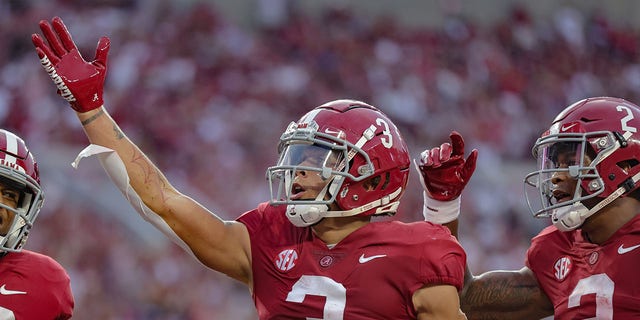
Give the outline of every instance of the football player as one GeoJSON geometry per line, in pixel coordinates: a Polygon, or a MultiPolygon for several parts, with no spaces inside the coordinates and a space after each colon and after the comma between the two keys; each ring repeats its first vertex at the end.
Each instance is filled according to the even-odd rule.
{"type": "MultiPolygon", "coordinates": [[[[475,277],[468,271],[461,297],[462,307],[470,319],[537,319],[553,315],[555,319],[640,319],[640,277],[635,276],[635,268],[640,265],[640,192],[640,107],[628,101],[611,97],[595,97],[579,101],[569,106],[557,116],[550,127],[534,144],[533,153],[538,163],[537,170],[527,175],[523,182],[535,192],[525,192],[527,203],[533,215],[538,218],[550,218],[552,224],[533,238],[522,269],[511,271],[491,271],[475,277]]],[[[425,217],[429,220],[448,224],[456,235],[459,204],[459,195],[473,172],[463,159],[464,145],[460,136],[454,132],[451,143],[423,152],[419,167],[425,187],[425,217]]]]}
{"type": "Polygon", "coordinates": [[[13,133],[0,128],[0,319],[67,319],[71,318],[74,305],[69,276],[60,264],[46,255],[23,249],[25,242],[42,206],[44,198],[40,183],[37,163],[22,139],[13,133]]]}
{"type": "MultiPolygon", "coordinates": [[[[267,170],[272,199],[243,214],[235,221],[225,221],[173,187],[160,171],[120,129],[103,106],[102,94],[110,39],[104,37],[99,40],[94,62],[86,62],[80,55],[67,29],[59,17],[50,21],[40,21],[43,37],[34,34],[32,39],[41,62],[62,95],[75,110],[91,143],[87,153],[115,152],[123,162],[128,181],[120,187],[129,199],[140,199],[143,204],[131,202],[140,213],[209,268],[223,273],[247,285],[254,299],[260,319],[466,319],[459,307],[458,290],[462,288],[466,255],[447,228],[430,223],[371,222],[371,216],[394,215],[405,190],[410,169],[410,160],[406,145],[393,122],[378,109],[363,102],[352,100],[337,100],[318,106],[288,126],[280,138],[278,163],[267,170]],[[135,192],[130,194],[129,183],[135,192]]],[[[123,174],[106,156],[101,163],[113,178],[123,174]]]]}

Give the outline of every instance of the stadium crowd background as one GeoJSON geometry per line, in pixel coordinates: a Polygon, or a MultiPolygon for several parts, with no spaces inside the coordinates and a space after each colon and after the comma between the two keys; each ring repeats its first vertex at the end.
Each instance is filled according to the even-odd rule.
{"type": "MultiPolygon", "coordinates": [[[[471,19],[461,13],[465,2],[428,1],[438,11],[439,23],[407,25],[399,16],[363,14],[357,7],[327,6],[311,12],[297,9],[292,0],[257,0],[241,19],[226,13],[214,2],[153,0],[49,1],[0,1],[0,125],[23,136],[37,157],[46,194],[46,202],[26,247],[53,256],[69,271],[76,300],[76,319],[256,319],[248,289],[223,276],[208,270],[163,237],[135,213],[108,180],[96,160],[84,161],[76,171],[69,164],[88,142],[73,114],[56,94],[40,67],[29,39],[39,20],[58,15],[65,20],[86,58],[92,58],[98,37],[106,34],[113,40],[104,100],[127,134],[142,147],[168,176],[172,182],[227,220],[269,198],[264,171],[277,160],[277,140],[287,124],[320,103],[342,97],[361,99],[381,107],[400,127],[415,158],[424,149],[446,141],[452,128],[464,134],[468,148],[480,149],[478,168],[463,196],[462,243],[469,253],[469,266],[477,273],[494,268],[521,268],[529,241],[547,222],[533,219],[524,205],[522,178],[535,167],[529,148],[555,115],[570,102],[589,96],[612,95],[640,102],[639,32],[633,21],[608,17],[602,8],[581,8],[558,5],[544,17],[532,14],[532,8],[515,3],[494,8],[501,13],[490,22],[471,19]]],[[[421,188],[414,170],[398,219],[409,221],[421,219],[421,188]]],[[[630,4],[626,1],[608,1],[602,5],[630,4]]]]}

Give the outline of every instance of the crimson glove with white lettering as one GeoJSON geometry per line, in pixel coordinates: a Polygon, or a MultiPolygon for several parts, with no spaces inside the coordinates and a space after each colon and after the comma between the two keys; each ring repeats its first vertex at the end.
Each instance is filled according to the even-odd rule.
{"type": "Polygon", "coordinates": [[[458,218],[460,206],[460,196],[475,170],[478,153],[477,149],[473,149],[465,161],[464,156],[464,140],[458,132],[452,131],[450,135],[451,143],[444,143],[439,147],[428,149],[422,152],[419,164],[414,161],[415,165],[421,176],[421,182],[425,190],[424,195],[424,206],[423,213],[427,221],[441,224],[453,221],[458,218]]]}
{"type": "Polygon", "coordinates": [[[107,58],[110,45],[109,37],[101,37],[98,43],[94,60],[90,62],[85,61],[82,57],[67,28],[59,17],[54,17],[50,23],[44,19],[40,21],[39,26],[48,44],[37,34],[32,34],[32,40],[42,65],[57,87],[59,94],[70,103],[71,107],[78,112],[86,112],[101,107],[103,103],[103,89],[107,68],[107,58]]]}

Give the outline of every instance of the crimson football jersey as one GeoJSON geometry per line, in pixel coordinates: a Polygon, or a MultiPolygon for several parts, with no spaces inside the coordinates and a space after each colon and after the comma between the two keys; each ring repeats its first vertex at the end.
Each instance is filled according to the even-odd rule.
{"type": "Polygon", "coordinates": [[[16,253],[8,253],[0,259],[0,320],[28,320],[35,319],[58,320],[71,318],[74,305],[69,276],[63,268],[54,260],[47,256],[26,250],[16,253]]]}
{"type": "Polygon", "coordinates": [[[460,290],[463,284],[466,256],[461,246],[446,228],[426,222],[407,223],[395,222],[373,222],[355,231],[331,248],[313,234],[311,227],[302,228],[293,226],[284,215],[285,206],[273,206],[263,203],[256,209],[243,214],[238,220],[246,225],[251,238],[253,281],[253,297],[260,319],[323,319],[327,320],[346,319],[416,319],[412,301],[413,293],[425,285],[440,284],[452,285],[460,290]]]}
{"type": "Polygon", "coordinates": [[[531,246],[528,251],[526,264],[534,272],[541,287],[553,304],[555,312],[554,319],[640,319],[640,279],[637,269],[640,265],[640,214],[626,224],[601,245],[592,244],[583,238],[580,230],[561,232],[552,226],[548,227],[532,240],[531,246]]]}

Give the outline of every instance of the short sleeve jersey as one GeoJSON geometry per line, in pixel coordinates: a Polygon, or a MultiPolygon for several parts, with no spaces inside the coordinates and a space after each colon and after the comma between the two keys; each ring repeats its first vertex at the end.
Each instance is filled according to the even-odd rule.
{"type": "Polygon", "coordinates": [[[65,270],[53,259],[45,255],[26,250],[16,253],[8,253],[0,259],[0,320],[42,319],[61,320],[71,318],[74,305],[74,301],[71,290],[69,277],[65,270]]]}
{"type": "Polygon", "coordinates": [[[554,305],[555,319],[640,319],[640,277],[637,269],[640,265],[640,214],[622,227],[609,239],[601,245],[592,244],[583,238],[580,230],[561,232],[552,226],[548,227],[532,240],[531,246],[528,251],[526,264],[534,273],[541,287],[554,305]]]}
{"type": "Polygon", "coordinates": [[[416,319],[412,301],[412,293],[426,285],[441,284],[455,286],[459,291],[463,284],[466,256],[462,248],[446,228],[426,222],[407,223],[395,222],[373,222],[355,231],[331,248],[315,236],[311,228],[296,227],[289,222],[284,213],[285,206],[273,206],[263,203],[256,209],[246,213],[237,219],[246,225],[251,238],[253,281],[253,297],[260,319],[416,319]]]}

